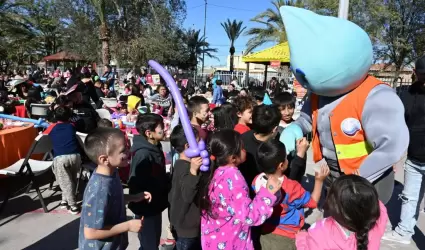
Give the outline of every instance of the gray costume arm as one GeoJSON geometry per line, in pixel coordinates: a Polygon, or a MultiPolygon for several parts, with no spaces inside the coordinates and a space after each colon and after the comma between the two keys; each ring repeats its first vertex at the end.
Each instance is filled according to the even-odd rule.
{"type": "Polygon", "coordinates": [[[409,132],[404,117],[404,107],[400,99],[396,94],[393,89],[386,85],[378,85],[370,92],[366,100],[362,116],[362,126],[365,132],[367,140],[374,149],[372,153],[365,159],[360,168],[360,174],[372,182],[378,178],[389,168],[399,161],[405,153],[407,149],[409,141],[409,132]]]}
{"type": "Polygon", "coordinates": [[[311,106],[310,97],[307,97],[301,110],[300,115],[293,123],[298,125],[302,130],[303,134],[305,135],[311,132],[312,130],[312,113],[311,106]]]}

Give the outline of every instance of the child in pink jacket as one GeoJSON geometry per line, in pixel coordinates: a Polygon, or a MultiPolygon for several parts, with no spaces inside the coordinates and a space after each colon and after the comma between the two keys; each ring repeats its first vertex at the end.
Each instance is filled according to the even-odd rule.
{"type": "Polygon", "coordinates": [[[328,194],[324,209],[328,212],[330,217],[321,220],[312,225],[307,232],[301,232],[296,235],[296,245],[298,250],[319,250],[331,249],[335,250],[339,249],[344,250],[379,250],[381,239],[384,233],[388,217],[386,208],[378,199],[378,195],[373,185],[362,177],[355,175],[346,175],[338,178],[332,185],[328,194]]]}
{"type": "Polygon", "coordinates": [[[201,204],[202,213],[201,222],[201,241],[203,250],[208,250],[210,249],[219,250],[223,249],[254,250],[250,232],[252,226],[261,225],[272,214],[274,205],[276,201],[276,197],[275,193],[279,191],[281,184],[275,176],[268,179],[266,187],[261,188],[252,201],[249,197],[249,191],[247,183],[238,168],[239,164],[245,161],[246,155],[239,133],[235,131],[224,129],[213,134],[209,141],[209,147],[211,155],[215,160],[217,168],[212,170],[212,176],[201,197],[203,198],[201,204]]]}

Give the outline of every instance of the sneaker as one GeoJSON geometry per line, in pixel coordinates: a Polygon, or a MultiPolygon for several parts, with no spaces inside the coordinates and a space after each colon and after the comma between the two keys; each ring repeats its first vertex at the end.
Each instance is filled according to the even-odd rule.
{"type": "Polygon", "coordinates": [[[80,208],[77,206],[72,206],[69,208],[69,212],[74,215],[78,215],[76,214],[80,213],[80,208]]]}
{"type": "Polygon", "coordinates": [[[402,236],[396,232],[394,231],[389,232],[385,233],[383,237],[381,238],[384,240],[395,242],[408,245],[409,244],[411,243],[411,237],[407,236],[402,236]]]}
{"type": "Polygon", "coordinates": [[[68,203],[65,201],[61,201],[60,204],[60,208],[63,209],[69,209],[68,203]]]}

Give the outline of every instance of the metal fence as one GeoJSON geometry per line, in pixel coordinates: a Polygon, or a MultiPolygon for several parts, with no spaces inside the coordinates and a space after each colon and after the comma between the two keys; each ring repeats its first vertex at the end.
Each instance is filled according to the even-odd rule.
{"type": "Polygon", "coordinates": [[[385,76],[375,75],[375,77],[382,81],[390,85],[395,90],[398,95],[400,95],[404,92],[408,90],[409,86],[412,84],[412,80],[410,79],[403,78],[399,76],[400,77],[392,76],[385,76]]]}
{"type": "MultiPolygon", "coordinates": [[[[392,73],[392,76],[387,74],[385,75],[381,75],[375,72],[369,72],[377,78],[393,87],[399,95],[408,89],[408,87],[412,84],[412,80],[401,77],[396,72],[392,73]]],[[[230,72],[216,72],[212,75],[222,80],[224,85],[230,84],[233,80],[237,80],[239,87],[244,88],[249,88],[246,79],[247,75],[245,71],[236,71],[232,73],[230,72]]],[[[270,81],[274,76],[278,81],[283,80],[291,87],[294,80],[294,78],[291,73],[284,72],[280,73],[276,72],[268,72],[266,82],[266,89],[270,89],[270,81]]],[[[185,72],[188,78],[192,79],[198,84],[207,82],[208,78],[211,77],[211,73],[201,73],[195,74],[195,72],[185,72]]],[[[250,73],[248,83],[257,86],[263,86],[264,78],[264,73],[250,73]]],[[[127,75],[128,69],[122,68],[117,68],[116,70],[118,73],[121,81],[125,79],[127,75]]],[[[97,67],[97,71],[100,76],[103,72],[103,67],[97,67]]],[[[169,69],[170,73],[173,75],[177,73],[177,69],[169,69]]]]}
{"type": "MultiPolygon", "coordinates": [[[[217,77],[222,80],[224,85],[230,84],[233,80],[237,80],[239,86],[243,88],[248,88],[247,78],[247,74],[244,72],[232,72],[234,73],[226,72],[215,72],[213,77],[217,77]]],[[[291,74],[280,73],[276,72],[269,72],[267,75],[267,90],[269,87],[270,82],[274,77],[279,81],[283,79],[286,83],[290,84],[293,82],[293,78],[291,74]]],[[[249,84],[256,86],[261,85],[262,87],[265,78],[263,73],[249,73],[249,84]]],[[[208,78],[212,75],[206,73],[202,74],[198,74],[196,78],[196,83],[203,82],[207,82],[208,78]]]]}

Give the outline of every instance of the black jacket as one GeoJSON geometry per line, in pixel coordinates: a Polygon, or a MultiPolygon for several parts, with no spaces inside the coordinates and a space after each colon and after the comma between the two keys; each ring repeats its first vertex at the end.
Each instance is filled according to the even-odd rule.
{"type": "Polygon", "coordinates": [[[101,119],[96,111],[92,106],[92,105],[84,101],[81,102],[81,103],[73,105],[73,109],[75,116],[71,117],[71,121],[75,123],[76,129],[79,132],[85,133],[89,133],[95,129],[97,128],[97,122],[101,119]]]}
{"type": "Polygon", "coordinates": [[[91,103],[90,99],[95,103],[97,104],[99,101],[99,97],[96,92],[96,88],[91,80],[91,78],[82,79],[83,84],[81,85],[85,88],[82,89],[82,96],[84,101],[88,103],[91,103]]]}
{"type": "MultiPolygon", "coordinates": [[[[242,139],[246,152],[246,160],[239,168],[246,181],[249,186],[251,185],[254,178],[259,174],[263,172],[261,168],[257,162],[257,150],[259,146],[262,142],[257,140],[254,135],[254,132],[251,130],[241,135],[242,139]]],[[[293,180],[301,181],[306,169],[306,158],[301,158],[296,155],[293,158],[288,156],[289,165],[288,169],[285,171],[285,175],[289,178],[293,180]]],[[[251,196],[254,197],[255,193],[251,192],[251,196]]],[[[278,138],[276,137],[271,140],[278,140],[278,138]]]]}
{"type": "Polygon", "coordinates": [[[158,215],[166,209],[168,205],[168,193],[170,184],[165,165],[165,158],[162,149],[161,144],[155,145],[151,144],[142,136],[134,136],[133,143],[131,150],[132,156],[130,175],[128,184],[130,194],[137,194],[146,191],[151,193],[152,197],[151,203],[142,202],[136,203],[133,202],[129,204],[129,208],[134,214],[142,216],[158,215]]]}
{"type": "Polygon", "coordinates": [[[425,88],[424,83],[419,82],[415,82],[410,86],[408,91],[404,93],[401,97],[403,103],[405,108],[405,119],[409,130],[410,140],[408,150],[408,158],[419,163],[425,163],[425,88]]]}
{"type": "Polygon", "coordinates": [[[178,237],[190,238],[200,237],[200,224],[201,214],[199,206],[199,187],[201,176],[200,172],[196,177],[190,173],[190,162],[183,160],[177,160],[174,166],[174,170],[172,180],[172,187],[169,194],[170,210],[170,222],[175,229],[178,237]]]}
{"type": "Polygon", "coordinates": [[[101,109],[103,105],[103,101],[100,99],[102,98],[106,97],[105,96],[101,89],[97,87],[95,87],[96,94],[98,98],[98,101],[96,103],[97,108],[100,109],[101,109]]]}

